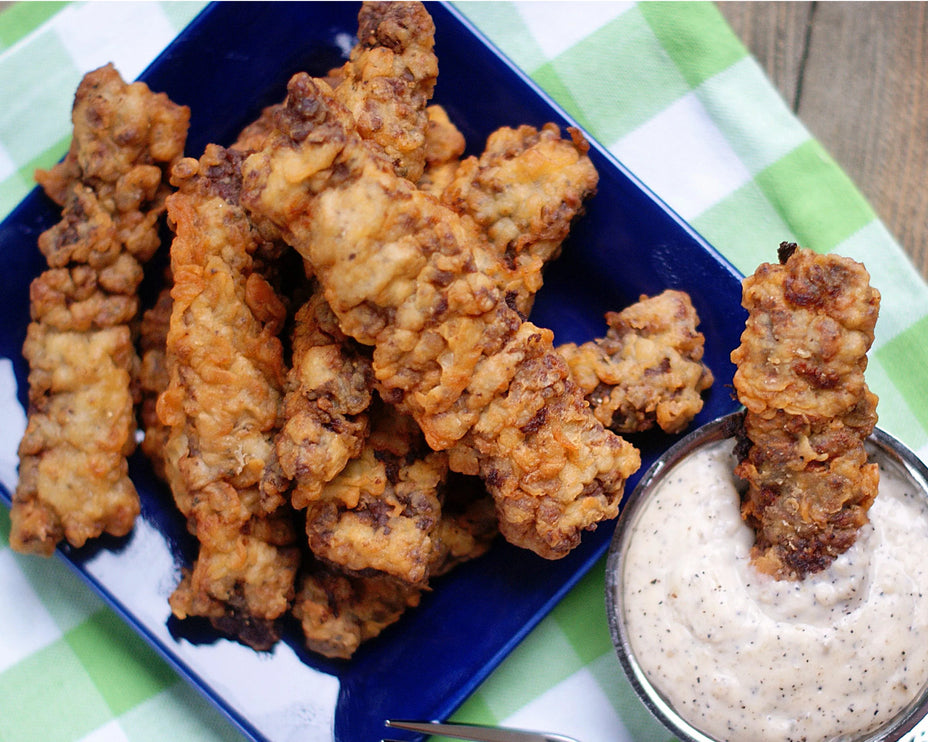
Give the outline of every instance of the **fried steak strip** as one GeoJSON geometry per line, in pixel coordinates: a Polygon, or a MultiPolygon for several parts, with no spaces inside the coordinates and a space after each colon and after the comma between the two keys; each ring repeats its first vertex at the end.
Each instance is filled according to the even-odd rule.
{"type": "Polygon", "coordinates": [[[48,555],[63,539],[76,547],[104,533],[121,536],[129,532],[139,511],[138,495],[128,475],[126,456],[135,449],[134,376],[138,362],[131,331],[140,307],[136,291],[143,277],[143,267],[160,245],[159,226],[168,189],[166,172],[183,154],[190,111],[153,92],[143,83],[125,83],[111,64],[86,74],[77,89],[72,112],[74,131],[71,146],[64,160],[49,171],[38,171],[35,176],[50,197],[63,207],[62,220],[38,238],[49,268],[34,280],[30,288],[32,318],[22,352],[30,365],[28,425],[19,447],[21,477],[13,497],[11,544],[16,550],[48,555]]]}
{"type": "Polygon", "coordinates": [[[751,557],[759,570],[779,578],[797,579],[823,569],[854,542],[878,489],[878,467],[868,463],[864,442],[876,424],[876,397],[867,387],[864,376],[880,303],[880,293],[869,285],[869,276],[862,264],[837,255],[820,255],[785,242],[780,249],[780,264],[764,264],[743,281],[743,304],[750,314],[739,347],[731,353],[737,368],[734,381],[739,400],[745,405],[745,448],[735,473],[749,484],[742,500],[742,516],[757,534],[751,557]]]}
{"type": "Polygon", "coordinates": [[[506,538],[551,559],[565,555],[579,542],[581,532],[616,514],[626,478],[641,465],[637,450],[597,422],[552,346],[552,333],[524,321],[505,301],[505,268],[471,223],[395,174],[390,162],[364,144],[348,111],[338,103],[328,85],[300,73],[290,80],[286,105],[265,148],[245,160],[242,201],[258,220],[269,220],[312,265],[344,332],[362,343],[374,346],[374,372],[387,402],[398,404],[417,420],[433,450],[451,450],[452,469],[481,476],[494,496],[502,532],[506,538]]]}
{"type": "Polygon", "coordinates": [[[548,124],[539,129],[526,125],[517,128],[503,127],[489,135],[482,155],[465,158],[457,168],[451,181],[442,192],[441,200],[457,212],[475,221],[491,246],[514,273],[507,288],[510,293],[509,301],[525,318],[529,314],[534,296],[542,285],[542,269],[547,262],[558,257],[573,220],[582,210],[584,203],[595,191],[599,177],[587,153],[589,146],[578,130],[570,129],[570,139],[563,138],[556,124],[548,124]]]}
{"type": "Polygon", "coordinates": [[[427,102],[431,99],[438,73],[438,64],[434,49],[434,22],[421,2],[364,2],[358,16],[358,41],[345,65],[333,73],[337,80],[336,97],[351,113],[356,123],[358,133],[386,156],[399,176],[416,183],[424,172],[426,161],[427,102]]]}
{"type": "Polygon", "coordinates": [[[567,361],[574,379],[584,392],[597,418],[607,427],[621,434],[640,432],[658,426],[666,433],[677,433],[686,428],[703,407],[702,393],[713,384],[713,374],[703,362],[704,337],[697,329],[699,319],[688,294],[679,291],[667,290],[653,297],[642,296],[638,302],[619,312],[606,313],[608,329],[604,337],[578,345],[565,343],[557,348],[567,361]]]}
{"type": "Polygon", "coordinates": [[[307,648],[326,657],[345,659],[352,657],[362,643],[377,636],[388,626],[396,622],[407,609],[419,605],[422,589],[387,576],[362,577],[352,576],[318,567],[300,576],[300,587],[294,602],[293,614],[300,621],[307,648]]]}
{"type": "MultiPolygon", "coordinates": [[[[302,575],[293,610],[302,627],[308,648],[329,657],[350,658],[362,643],[376,636],[388,626],[398,621],[406,610],[419,604],[421,596],[428,588],[427,583],[411,583],[394,575],[366,569],[361,575],[315,563],[302,575]]],[[[442,493],[441,519],[430,530],[428,573],[430,577],[439,577],[461,563],[483,555],[488,549],[497,533],[494,505],[479,480],[452,474],[446,480],[442,493]]]]}
{"type": "Polygon", "coordinates": [[[352,573],[361,573],[372,570],[389,574],[408,583],[422,583],[427,580],[432,548],[430,535],[442,517],[440,493],[448,474],[447,453],[432,451],[426,446],[418,427],[412,419],[378,403],[372,410],[373,424],[360,455],[350,461],[342,472],[323,488],[319,498],[308,506],[306,530],[310,549],[318,558],[352,573]]]}
{"type": "Polygon", "coordinates": [[[283,408],[283,425],[275,441],[276,454],[283,474],[292,484],[290,499],[294,508],[303,509],[319,498],[325,485],[343,470],[346,464],[360,454],[369,430],[368,409],[371,403],[373,376],[369,355],[342,333],[330,308],[317,290],[296,313],[292,341],[292,364],[288,376],[283,408]]]}
{"type": "Polygon", "coordinates": [[[455,493],[467,492],[465,484],[456,477],[449,486],[448,454],[429,449],[414,419],[378,402],[372,409],[372,429],[359,456],[351,460],[343,471],[323,488],[321,495],[307,509],[307,533],[310,550],[321,560],[354,574],[384,573],[406,582],[423,585],[433,576],[446,570],[449,559],[456,562],[475,557],[484,552],[495,534],[495,517],[475,520],[476,529],[468,530],[464,521],[455,526],[457,514],[481,498],[474,493],[466,500],[451,501],[455,493]]]}
{"type": "Polygon", "coordinates": [[[199,543],[197,559],[169,600],[176,617],[204,616],[220,629],[257,648],[268,648],[277,638],[275,622],[290,606],[299,559],[295,530],[284,497],[261,489],[262,479],[272,457],[285,372],[279,335],[286,315],[285,307],[257,268],[253,256],[262,250],[262,240],[239,204],[241,154],[210,144],[199,161],[188,157],[176,164],[171,177],[179,191],[168,199],[168,213],[176,231],[171,251],[173,309],[165,348],[170,384],[158,399],[157,414],[170,431],[164,456],[175,500],[199,543]]]}

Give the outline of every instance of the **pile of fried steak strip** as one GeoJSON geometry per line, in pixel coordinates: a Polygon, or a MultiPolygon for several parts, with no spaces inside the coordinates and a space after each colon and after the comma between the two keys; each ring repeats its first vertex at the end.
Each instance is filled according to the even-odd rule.
{"type": "Polygon", "coordinates": [[[449,568],[485,553],[497,535],[548,559],[561,558],[579,543],[582,532],[616,516],[626,480],[640,465],[639,453],[622,435],[656,426],[677,433],[698,413],[713,376],[702,362],[703,340],[689,296],[672,290],[607,316],[608,334],[581,345],[554,347],[552,332],[527,321],[546,264],[558,256],[572,223],[599,180],[580,132],[555,126],[503,128],[489,136],[482,154],[464,157],[465,139],[441,107],[430,103],[438,72],[432,19],[420,3],[365,3],[359,13],[358,42],[344,65],[321,78],[295,74],[281,103],[268,107],[228,148],[210,143],[198,159],[181,156],[189,112],[138,84],[125,85],[110,67],[87,74],[76,97],[74,146],[65,162],[40,179],[49,194],[65,206],[64,221],[40,241],[51,268],[33,286],[33,321],[24,353],[31,363],[29,428],[22,444],[22,477],[13,505],[13,543],[20,550],[49,554],[62,539],[78,547],[94,534],[126,534],[139,505],[124,462],[134,443],[133,404],[145,433],[142,448],[166,482],[200,550],[169,600],[175,617],[203,616],[223,632],[261,650],[276,643],[281,616],[296,615],[311,651],[345,659],[395,621],[449,568]],[[142,262],[158,247],[142,236],[165,210],[173,238],[165,287],[155,304],[138,319],[134,291],[142,262]]]}

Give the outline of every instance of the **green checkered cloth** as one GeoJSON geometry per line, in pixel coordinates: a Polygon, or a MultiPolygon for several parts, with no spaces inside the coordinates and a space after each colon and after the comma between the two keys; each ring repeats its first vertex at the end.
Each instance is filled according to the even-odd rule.
{"type": "MultiPolygon", "coordinates": [[[[864,262],[884,298],[867,380],[880,399],[880,426],[925,455],[928,451],[928,397],[921,381],[928,358],[928,290],[904,254],[848,178],[791,113],[713,5],[702,3],[463,3],[460,9],[592,134],[745,274],[774,257],[778,242],[789,239],[821,252],[835,251],[864,262]]],[[[23,557],[8,549],[9,514],[0,506],[0,742],[224,740],[236,739],[239,732],[182,680],[60,561],[23,557]]],[[[51,166],[67,150],[71,98],[82,74],[112,60],[126,79],[134,78],[199,10],[203,3],[18,3],[0,12],[0,218],[32,188],[34,168],[51,166]]],[[[604,575],[601,562],[466,701],[456,716],[465,721],[551,729],[590,742],[665,740],[669,737],[634,697],[612,652],[603,603],[604,575]]],[[[17,430],[0,433],[0,482],[15,486],[17,430]]],[[[0,358],[2,404],[12,399],[10,363],[0,358]]]]}

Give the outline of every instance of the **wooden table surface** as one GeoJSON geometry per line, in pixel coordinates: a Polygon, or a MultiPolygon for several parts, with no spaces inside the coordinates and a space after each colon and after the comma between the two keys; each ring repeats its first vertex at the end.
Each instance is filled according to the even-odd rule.
{"type": "Polygon", "coordinates": [[[928,278],[928,2],[724,2],[717,6],[799,118],[852,179],[924,277],[928,278]]]}
{"type": "MultiPolygon", "coordinates": [[[[928,2],[849,2],[839,1],[743,2],[727,0],[717,3],[720,10],[802,122],[850,176],[924,277],[928,278],[928,2]]],[[[11,3],[0,0],[0,9],[11,3]]]]}

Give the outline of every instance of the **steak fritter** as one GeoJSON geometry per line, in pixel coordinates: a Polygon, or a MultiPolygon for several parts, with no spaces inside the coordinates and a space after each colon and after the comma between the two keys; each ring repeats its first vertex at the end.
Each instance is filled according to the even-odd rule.
{"type": "Polygon", "coordinates": [[[757,534],[752,554],[757,569],[780,578],[797,579],[823,569],[853,544],[878,490],[878,465],[868,463],[864,443],[876,424],[876,396],[868,389],[864,376],[880,303],[880,293],[869,285],[869,276],[863,265],[839,255],[821,255],[785,242],[780,249],[780,264],[764,264],[743,281],[743,303],[749,314],[740,345],[731,355],[737,367],[734,382],[739,399],[745,406],[744,443],[736,473],[749,484],[742,502],[742,516],[757,534]]]}
{"type": "Polygon", "coordinates": [[[703,408],[702,392],[711,387],[714,377],[703,361],[704,337],[697,329],[699,318],[688,295],[681,291],[667,290],[653,297],[645,297],[621,311],[606,313],[608,329],[604,337],[581,344],[564,344],[557,348],[567,361],[574,379],[584,392],[598,419],[607,427],[621,434],[640,432],[656,426],[668,433],[680,433],[703,408]]]}
{"type": "Polygon", "coordinates": [[[263,649],[276,640],[275,620],[289,609],[299,557],[291,515],[284,497],[260,487],[273,452],[285,372],[279,335],[287,311],[256,266],[252,255],[260,250],[261,239],[238,203],[241,154],[210,144],[199,161],[187,157],[174,167],[172,180],[180,189],[168,199],[168,212],[175,229],[171,258],[173,307],[166,343],[166,361],[171,380],[156,404],[160,422],[170,429],[165,451],[166,467],[176,503],[200,545],[196,560],[170,599],[172,610],[180,619],[192,614],[208,618],[219,628],[263,649]]]}
{"type": "Polygon", "coordinates": [[[16,550],[49,555],[63,539],[75,547],[106,532],[119,537],[130,532],[141,505],[128,473],[127,456],[135,449],[134,377],[138,363],[131,332],[139,311],[138,289],[145,264],[160,245],[159,229],[168,191],[167,170],[182,156],[191,112],[141,83],[126,84],[111,64],[86,74],[77,89],[72,111],[73,139],[66,158],[52,169],[35,173],[47,194],[63,208],[61,221],[39,236],[39,247],[49,266],[30,286],[31,321],[23,350],[30,367],[27,428],[19,446],[20,478],[13,496],[11,544],[16,550]]]}
{"type": "Polygon", "coordinates": [[[257,220],[270,222],[310,263],[344,332],[362,343],[374,346],[374,373],[386,402],[399,405],[416,419],[433,450],[451,450],[452,469],[481,476],[495,498],[501,533],[508,539],[551,559],[565,555],[579,542],[582,531],[616,515],[626,478],[640,466],[638,451],[597,422],[552,345],[552,332],[524,321],[506,302],[503,264],[472,224],[395,174],[390,162],[366,145],[356,131],[351,114],[338,103],[327,83],[299,73],[290,80],[286,105],[265,148],[245,160],[242,200],[257,220]]]}
{"type": "Polygon", "coordinates": [[[508,299],[524,318],[529,315],[535,294],[542,286],[542,272],[545,265],[558,256],[574,219],[581,211],[586,200],[595,192],[599,177],[587,153],[589,145],[577,130],[570,130],[570,138],[562,137],[557,125],[547,124],[539,129],[526,125],[515,128],[501,126],[488,137],[484,150],[479,157],[469,157],[462,161],[441,196],[442,202],[462,215],[474,220],[489,244],[513,273],[506,288],[508,299]]]}

